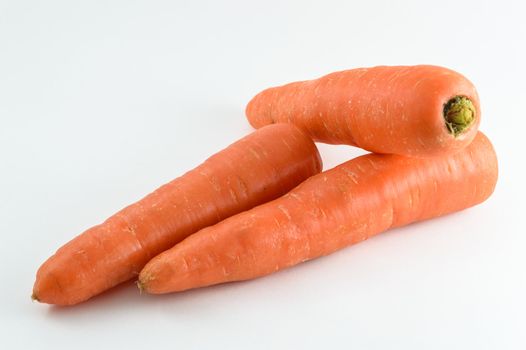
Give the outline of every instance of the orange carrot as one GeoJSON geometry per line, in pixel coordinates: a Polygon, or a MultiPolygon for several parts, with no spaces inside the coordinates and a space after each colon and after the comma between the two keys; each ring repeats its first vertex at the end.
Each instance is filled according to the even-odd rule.
{"type": "Polygon", "coordinates": [[[369,154],[352,160],[325,172],[312,177],[282,197],[231,217],[213,226],[203,229],[151,260],[139,274],[139,287],[150,293],[164,293],[259,277],[332,252],[363,240],[388,229],[439,216],[473,206],[487,199],[493,191],[497,180],[497,160],[490,141],[480,132],[471,145],[452,155],[429,158],[412,158],[396,155],[369,154]]]}
{"type": "Polygon", "coordinates": [[[200,229],[218,222],[232,215],[278,197],[312,175],[321,171],[321,160],[312,139],[296,128],[285,123],[258,130],[211,157],[198,167],[158,189],[144,198],[118,212],[100,225],[92,227],[62,247],[39,268],[33,292],[33,298],[44,303],[67,305],[79,303],[120,283],[135,277],[148,260],[200,229]]]}
{"type": "Polygon", "coordinates": [[[249,121],[256,128],[278,122],[290,122],[304,129],[317,141],[334,144],[351,144],[376,153],[389,153],[413,156],[425,156],[451,153],[468,145],[475,136],[480,122],[479,98],[474,86],[463,75],[442,67],[421,65],[417,66],[383,66],[342,71],[333,73],[315,80],[296,82],[262,91],[249,102],[245,111],[249,121]]]}

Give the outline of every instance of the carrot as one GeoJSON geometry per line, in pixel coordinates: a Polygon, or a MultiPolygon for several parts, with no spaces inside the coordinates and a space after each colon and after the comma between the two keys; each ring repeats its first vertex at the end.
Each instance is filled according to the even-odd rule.
{"type": "Polygon", "coordinates": [[[158,189],[144,198],[118,212],[100,225],[92,227],[62,247],[39,268],[33,291],[33,298],[39,301],[52,304],[69,305],[79,303],[120,283],[135,277],[148,260],[200,229],[218,222],[232,215],[278,197],[312,175],[321,171],[321,161],[316,147],[311,139],[295,127],[285,124],[281,124],[258,130],[211,157],[198,167],[158,189]]]}
{"type": "Polygon", "coordinates": [[[473,84],[460,74],[446,68],[426,65],[413,66],[383,66],[342,71],[330,74],[315,80],[296,82],[262,91],[247,104],[246,112],[249,122],[256,128],[278,122],[290,122],[304,129],[317,141],[333,144],[347,144],[357,146],[373,152],[399,154],[413,156],[425,156],[451,153],[464,147],[475,137],[480,120],[479,98],[473,84]]]}
{"type": "Polygon", "coordinates": [[[432,158],[412,158],[396,155],[369,154],[352,160],[325,172],[312,177],[282,197],[231,217],[215,225],[202,230],[154,258],[144,267],[139,276],[139,287],[150,293],[163,293],[179,291],[221,283],[249,279],[265,275],[332,252],[363,240],[388,229],[439,216],[473,206],[487,199],[493,191],[497,181],[497,161],[491,142],[480,132],[472,144],[465,149],[452,155],[432,158]]]}

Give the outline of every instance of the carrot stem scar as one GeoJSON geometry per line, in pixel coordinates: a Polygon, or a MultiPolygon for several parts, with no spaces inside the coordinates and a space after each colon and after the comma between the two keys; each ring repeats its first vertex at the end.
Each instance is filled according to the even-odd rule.
{"type": "Polygon", "coordinates": [[[449,132],[455,137],[459,136],[473,124],[476,118],[476,110],[471,100],[464,96],[456,96],[452,98],[444,105],[443,114],[445,120],[445,124],[449,132]]]}

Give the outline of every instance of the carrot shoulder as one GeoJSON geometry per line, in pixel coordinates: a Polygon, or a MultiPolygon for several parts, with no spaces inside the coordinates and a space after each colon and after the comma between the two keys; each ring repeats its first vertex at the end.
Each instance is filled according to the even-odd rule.
{"type": "Polygon", "coordinates": [[[258,130],[211,157],[198,167],[158,189],[144,198],[120,211],[101,224],[89,229],[62,247],[42,265],[38,271],[32,297],[46,303],[65,305],[76,304],[137,275],[148,260],[195,232],[237,213],[278,197],[312,175],[321,171],[321,161],[313,140],[292,125],[280,124],[258,130]]]}
{"type": "Polygon", "coordinates": [[[461,149],[471,142],[476,134],[481,117],[478,94],[472,83],[459,73],[439,66],[420,65],[416,66],[383,66],[349,70],[332,73],[315,80],[296,82],[262,91],[247,104],[246,113],[249,122],[256,128],[278,122],[290,122],[304,129],[317,141],[335,144],[348,144],[357,146],[373,152],[420,156],[444,154],[461,149]]]}
{"type": "Polygon", "coordinates": [[[473,206],[487,199],[493,191],[497,180],[497,161],[491,142],[480,132],[472,144],[463,150],[452,155],[432,158],[411,158],[395,155],[368,154],[312,177],[282,197],[231,217],[213,226],[203,229],[150,261],[139,274],[139,287],[150,293],[164,293],[259,277],[332,252],[352,244],[357,243],[388,229],[439,216],[473,206]]]}

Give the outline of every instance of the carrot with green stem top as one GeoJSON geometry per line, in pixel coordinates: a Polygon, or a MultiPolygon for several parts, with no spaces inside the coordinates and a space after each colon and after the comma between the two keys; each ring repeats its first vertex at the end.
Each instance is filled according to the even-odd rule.
{"type": "Polygon", "coordinates": [[[335,251],[352,244],[357,243],[388,229],[439,216],[473,206],[487,199],[493,191],[497,180],[497,160],[491,142],[480,132],[470,146],[454,154],[431,158],[412,158],[396,155],[367,154],[310,178],[284,196],[229,218],[213,226],[203,229],[151,260],[139,274],[139,287],[150,293],[165,293],[179,291],[221,283],[249,279],[265,275],[335,251]]]}
{"type": "Polygon", "coordinates": [[[144,198],[120,211],[101,224],[89,229],[62,247],[39,268],[33,291],[33,298],[44,303],[67,305],[79,303],[116,285],[137,276],[142,267],[153,257],[200,229],[218,222],[232,215],[278,197],[309,177],[321,171],[321,161],[313,140],[292,125],[280,124],[261,129],[247,136],[206,160],[203,164],[158,189],[144,198]]]}
{"type": "Polygon", "coordinates": [[[472,83],[459,73],[439,66],[420,65],[416,66],[382,66],[349,70],[332,73],[315,80],[296,82],[262,91],[249,102],[245,111],[249,121],[256,128],[273,123],[286,122],[294,124],[304,129],[317,141],[334,144],[351,144],[376,153],[389,153],[413,156],[426,156],[451,153],[468,145],[476,135],[481,116],[478,95],[472,83]]]}

